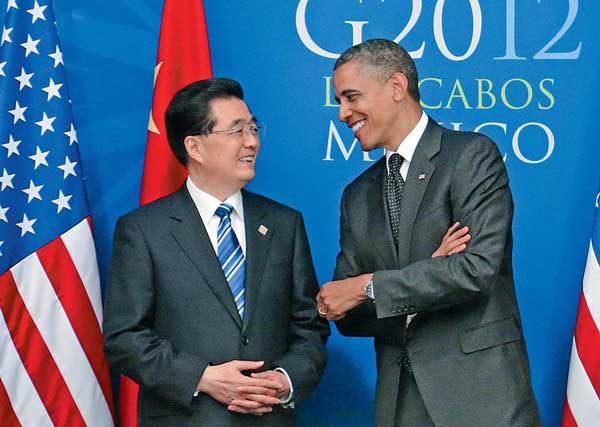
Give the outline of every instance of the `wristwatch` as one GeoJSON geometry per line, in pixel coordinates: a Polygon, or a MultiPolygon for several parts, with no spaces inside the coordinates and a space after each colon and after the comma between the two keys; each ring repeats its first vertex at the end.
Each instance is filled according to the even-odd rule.
{"type": "Polygon", "coordinates": [[[373,279],[370,279],[366,285],[364,289],[364,291],[366,295],[369,299],[374,300],[373,281],[373,279]]]}

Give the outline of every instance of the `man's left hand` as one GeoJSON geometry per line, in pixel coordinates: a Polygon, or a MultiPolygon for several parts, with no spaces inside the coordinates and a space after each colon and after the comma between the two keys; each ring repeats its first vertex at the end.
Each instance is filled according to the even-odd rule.
{"type": "Polygon", "coordinates": [[[366,285],[373,275],[369,273],[354,277],[336,281],[329,282],[324,284],[316,298],[319,315],[330,320],[336,321],[345,317],[346,312],[357,306],[367,298],[364,289],[366,285]]]}

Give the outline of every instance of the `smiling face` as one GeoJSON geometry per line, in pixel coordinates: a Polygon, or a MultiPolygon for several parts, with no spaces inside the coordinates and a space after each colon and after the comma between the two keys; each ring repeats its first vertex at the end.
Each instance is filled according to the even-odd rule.
{"type": "Polygon", "coordinates": [[[393,73],[386,81],[382,81],[376,77],[376,73],[356,60],[347,62],[335,70],[333,80],[336,99],[340,105],[339,119],[353,129],[355,137],[359,140],[364,151],[368,151],[379,148],[386,148],[390,150],[396,150],[400,141],[403,139],[401,122],[402,102],[406,97],[406,91],[402,86],[407,84],[406,79],[402,73],[393,73]]]}
{"type": "Polygon", "coordinates": [[[260,144],[258,136],[252,135],[243,124],[256,122],[243,100],[233,97],[227,98],[218,98],[211,100],[209,104],[211,117],[216,123],[211,131],[230,129],[242,124],[240,132],[236,133],[219,132],[186,137],[185,144],[190,160],[189,168],[192,179],[200,188],[219,199],[224,200],[243,187],[255,177],[254,167],[260,144]]]}

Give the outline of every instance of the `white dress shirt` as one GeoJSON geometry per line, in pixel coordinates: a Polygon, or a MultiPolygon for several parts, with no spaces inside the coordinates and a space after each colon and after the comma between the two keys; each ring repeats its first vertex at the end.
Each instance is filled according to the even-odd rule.
{"type": "MultiPolygon", "coordinates": [[[[186,183],[188,191],[200,215],[216,254],[218,254],[217,238],[217,234],[220,218],[215,213],[217,209],[222,202],[218,199],[197,187],[188,176],[186,183]]],[[[230,217],[232,228],[245,256],[246,252],[246,241],[244,219],[243,205],[241,192],[239,190],[223,201],[234,207],[230,217]]]]}
{"type": "Polygon", "coordinates": [[[419,141],[421,138],[426,128],[428,121],[428,116],[423,112],[417,124],[400,144],[396,151],[385,150],[386,161],[386,165],[389,175],[389,159],[393,153],[397,153],[401,155],[404,160],[399,171],[406,182],[406,180],[411,161],[419,141]]]}

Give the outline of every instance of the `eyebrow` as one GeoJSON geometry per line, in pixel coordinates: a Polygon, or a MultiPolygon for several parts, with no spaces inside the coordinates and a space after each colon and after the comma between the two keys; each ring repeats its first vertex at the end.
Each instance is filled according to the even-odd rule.
{"type": "MultiPolygon", "coordinates": [[[[353,89],[347,89],[343,91],[340,93],[341,97],[346,97],[360,93],[360,91],[353,89]]],[[[338,104],[340,103],[340,98],[336,96],[335,99],[338,104]]]]}
{"type": "Polygon", "coordinates": [[[239,124],[241,123],[257,123],[257,117],[253,116],[252,117],[249,122],[246,121],[245,119],[239,118],[233,121],[229,124],[229,127],[234,127],[239,124]]]}

